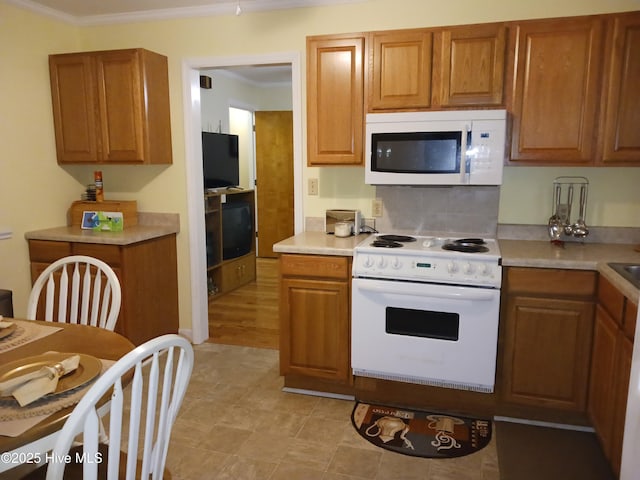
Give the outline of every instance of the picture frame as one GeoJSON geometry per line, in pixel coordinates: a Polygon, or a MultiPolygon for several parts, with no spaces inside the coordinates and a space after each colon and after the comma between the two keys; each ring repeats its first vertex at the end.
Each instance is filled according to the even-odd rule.
{"type": "Polygon", "coordinates": [[[81,229],[88,229],[92,230],[99,225],[99,220],[98,215],[96,211],[83,211],[81,225],[81,229]]]}

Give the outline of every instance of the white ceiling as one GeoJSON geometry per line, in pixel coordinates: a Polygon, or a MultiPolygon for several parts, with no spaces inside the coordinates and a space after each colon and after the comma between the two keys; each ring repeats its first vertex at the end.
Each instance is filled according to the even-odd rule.
{"type": "MultiPolygon", "coordinates": [[[[78,25],[99,25],[151,20],[218,15],[243,15],[253,12],[361,2],[366,0],[5,0],[6,2],[59,20],[78,25]]],[[[254,84],[264,86],[279,86],[291,84],[291,65],[266,65],[264,66],[246,66],[230,67],[223,69],[229,74],[234,75],[254,84]]]]}
{"type": "Polygon", "coordinates": [[[296,8],[333,4],[356,3],[368,0],[4,0],[9,3],[22,7],[72,23],[83,25],[119,23],[130,21],[151,20],[211,15],[245,14],[250,12],[296,8]]]}

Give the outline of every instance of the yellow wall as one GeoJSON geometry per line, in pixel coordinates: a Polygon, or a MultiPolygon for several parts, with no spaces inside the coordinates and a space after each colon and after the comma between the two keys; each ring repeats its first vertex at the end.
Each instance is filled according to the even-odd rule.
{"type": "MultiPolygon", "coordinates": [[[[0,128],[2,158],[0,162],[0,227],[10,227],[14,233],[13,239],[0,241],[0,288],[13,289],[16,316],[24,315],[29,287],[28,256],[24,232],[64,224],[66,208],[92,179],[92,167],[82,166],[60,167],[56,164],[46,54],[82,50],[143,47],[168,55],[174,164],[170,166],[138,167],[134,166],[102,167],[107,198],[136,198],[140,211],[180,213],[182,233],[178,237],[178,250],[181,327],[190,327],[190,288],[184,129],[182,95],[182,61],[186,58],[265,54],[277,52],[302,52],[303,61],[306,35],[385,29],[472,23],[531,18],[577,15],[638,9],[637,0],[539,0],[534,2],[455,0],[435,4],[422,0],[371,0],[352,4],[225,16],[88,27],[74,27],[0,3],[0,94],[2,113],[0,128]]],[[[305,197],[305,215],[318,216],[345,198],[369,214],[373,187],[364,186],[362,168],[305,169],[305,176],[321,177],[320,197],[305,197]]],[[[638,189],[628,180],[633,176],[637,181],[639,169],[607,169],[597,174],[602,190],[603,206],[595,218],[603,225],[640,226],[638,189]]],[[[501,222],[540,223],[549,214],[539,215],[528,198],[539,198],[537,183],[548,183],[555,175],[542,169],[507,169],[500,216],[501,222]]]]}

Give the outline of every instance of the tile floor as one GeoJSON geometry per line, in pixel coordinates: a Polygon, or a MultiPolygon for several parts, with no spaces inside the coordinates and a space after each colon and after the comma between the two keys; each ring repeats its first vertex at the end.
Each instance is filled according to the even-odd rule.
{"type": "Polygon", "coordinates": [[[455,459],[436,460],[412,457],[390,452],[373,446],[357,434],[351,424],[349,417],[355,402],[282,392],[282,380],[278,372],[278,350],[273,350],[206,343],[195,347],[195,366],[188,392],[173,430],[167,465],[174,480],[200,479],[279,480],[500,480],[494,435],[490,444],[478,453],[455,459]]]}

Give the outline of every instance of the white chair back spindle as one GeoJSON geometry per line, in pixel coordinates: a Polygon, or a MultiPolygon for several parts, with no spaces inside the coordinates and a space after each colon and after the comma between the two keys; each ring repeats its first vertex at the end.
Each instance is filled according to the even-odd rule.
{"type": "Polygon", "coordinates": [[[62,258],[49,265],[39,276],[34,283],[28,300],[27,319],[38,319],[61,322],[96,326],[113,331],[119,314],[121,302],[121,289],[119,281],[113,269],[102,261],[88,256],[77,255],[62,258]],[[45,299],[44,310],[44,318],[38,314],[38,306],[43,290],[45,299]]]}

